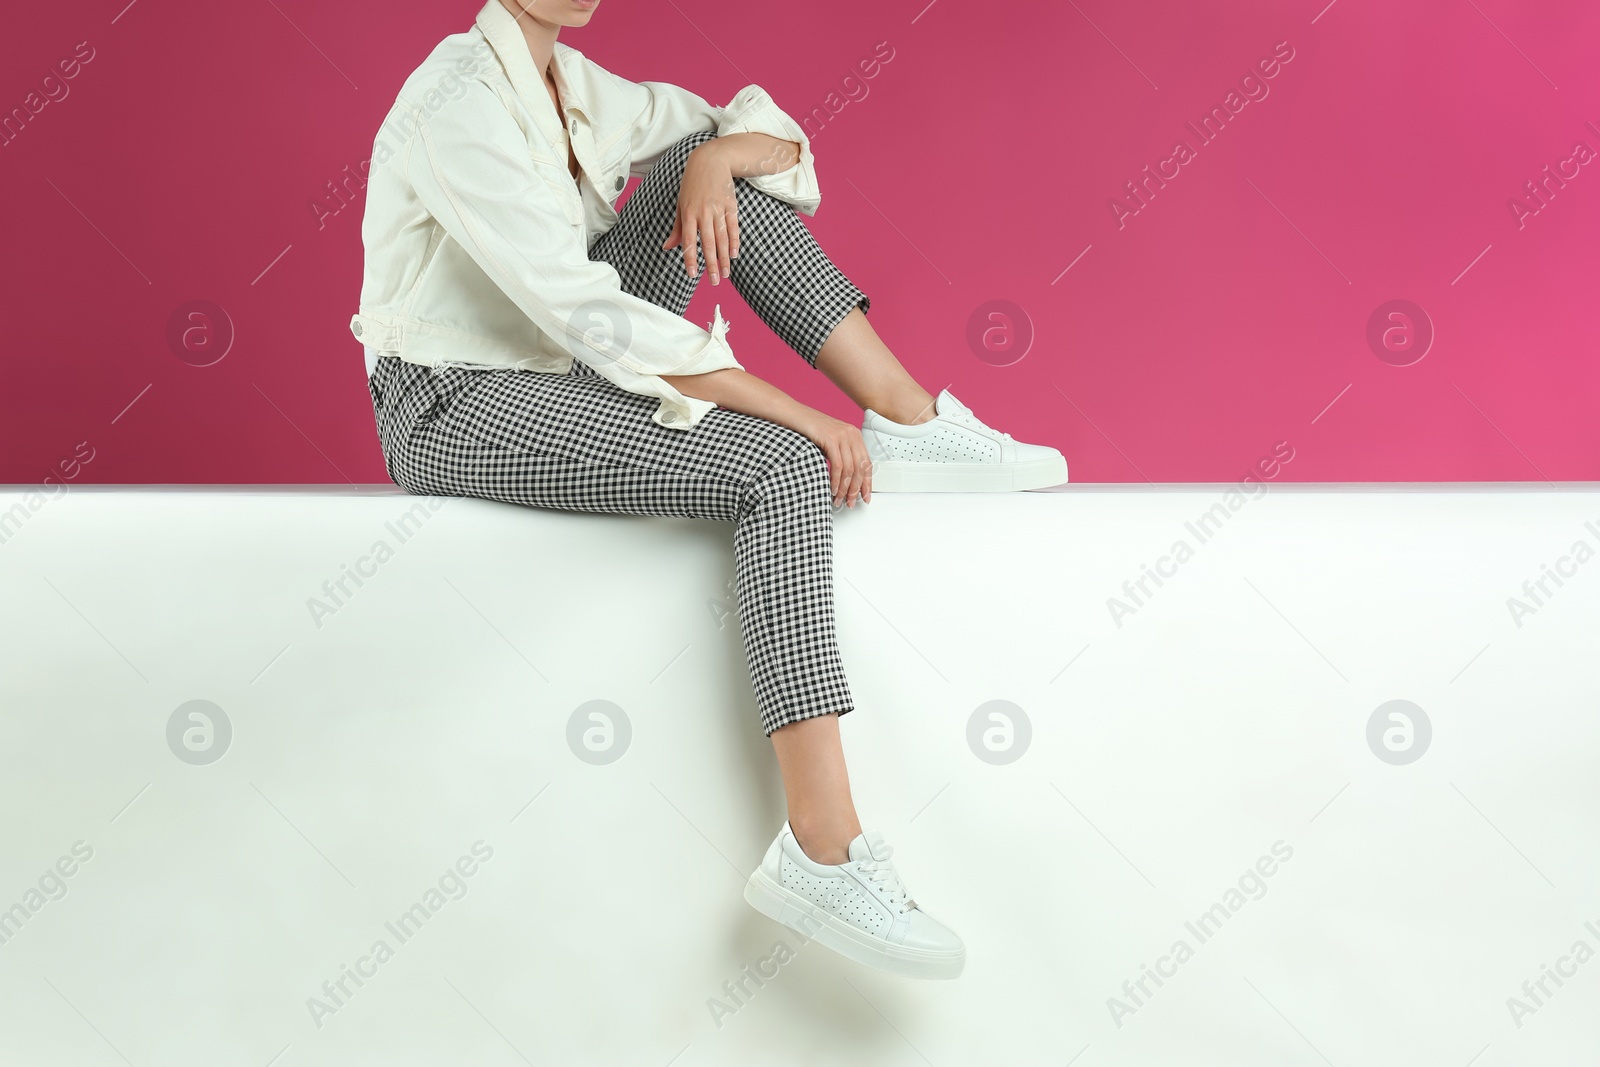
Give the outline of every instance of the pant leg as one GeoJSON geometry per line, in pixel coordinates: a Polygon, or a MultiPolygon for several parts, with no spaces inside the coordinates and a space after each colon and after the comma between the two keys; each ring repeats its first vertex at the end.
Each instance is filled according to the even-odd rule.
{"type": "MultiPolygon", "coordinates": [[[[726,409],[712,409],[692,431],[667,429],[649,418],[657,399],[624,391],[579,363],[571,374],[429,368],[385,357],[369,382],[389,476],[410,493],[471,496],[566,510],[704,518],[735,522],[735,574],[742,635],[765,734],[804,718],[854,709],[837,644],[833,601],[831,488],[824,453],[804,436],[773,422],[726,409]]],[[[798,279],[786,289],[756,272],[750,278],[768,291],[811,294],[765,306],[792,320],[791,336],[821,343],[860,291],[827,277],[820,286],[798,279]]],[[[641,268],[624,255],[620,262],[636,285],[653,276],[658,284],[646,287],[681,315],[693,290],[679,257],[667,251],[660,271],[641,268]]],[[[659,163],[636,193],[678,183],[687,149],[680,143],[664,171],[659,163]]],[[[744,230],[739,263],[744,263],[754,242],[744,230]]],[[[747,186],[746,195],[781,204],[747,186]]],[[[793,227],[772,231],[792,241],[793,227]]],[[[612,244],[611,255],[638,244],[612,244]]],[[[789,262],[805,261],[789,247],[789,262]]],[[[780,247],[768,262],[783,261],[780,247]]]]}
{"type": "MultiPolygon", "coordinates": [[[[734,181],[740,231],[740,258],[731,260],[728,280],[761,320],[814,368],[819,349],[840,320],[855,306],[867,314],[871,299],[837,267],[819,245],[793,207],[760,191],[740,177],[734,181]]],[[[616,224],[596,241],[588,254],[617,268],[625,291],[683,315],[707,266],[703,250],[695,249],[699,270],[693,279],[684,270],[682,248],[663,249],[659,246],[673,228],[680,182],[689,151],[716,135],[706,131],[685,138],[667,150],[623,206],[616,224]]]]}
{"type": "Polygon", "coordinates": [[[854,709],[837,642],[834,618],[831,490],[824,454],[810,440],[778,424],[726,409],[712,409],[692,431],[667,429],[649,419],[657,400],[625,391],[600,377],[515,371],[435,370],[385,357],[370,381],[386,460],[394,482],[411,493],[478,497],[562,510],[697,518],[734,522],[736,593],[742,634],[764,734],[804,718],[854,709]]]}

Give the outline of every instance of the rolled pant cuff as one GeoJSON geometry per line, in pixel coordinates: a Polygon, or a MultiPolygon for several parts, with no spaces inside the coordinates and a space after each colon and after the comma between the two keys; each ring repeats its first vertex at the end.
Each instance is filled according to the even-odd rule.
{"type": "Polygon", "coordinates": [[[812,709],[804,711],[781,713],[769,716],[763,714],[763,725],[764,733],[769,736],[778,729],[793,723],[830,714],[844,715],[854,710],[853,703],[837,707],[812,709]]]}

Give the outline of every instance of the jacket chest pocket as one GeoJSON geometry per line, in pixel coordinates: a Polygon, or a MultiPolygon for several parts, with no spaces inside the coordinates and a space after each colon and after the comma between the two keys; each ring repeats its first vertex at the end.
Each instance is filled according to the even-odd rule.
{"type": "Polygon", "coordinates": [[[538,145],[530,144],[529,155],[536,171],[562,206],[569,223],[579,226],[582,222],[582,207],[581,198],[576,184],[564,161],[559,161],[538,145]]]}
{"type": "Polygon", "coordinates": [[[615,201],[620,195],[627,183],[631,159],[629,138],[621,135],[599,153],[601,162],[593,176],[594,184],[608,204],[615,201]]]}

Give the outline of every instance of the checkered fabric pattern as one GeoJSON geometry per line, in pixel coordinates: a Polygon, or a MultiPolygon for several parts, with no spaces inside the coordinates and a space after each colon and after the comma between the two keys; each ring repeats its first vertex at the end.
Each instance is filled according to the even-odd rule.
{"type": "MultiPolygon", "coordinates": [[[[668,429],[651,420],[657,398],[626,392],[578,361],[567,375],[506,369],[432,368],[384,356],[369,381],[380,442],[390,478],[409,493],[476,497],[565,510],[699,518],[735,522],[735,587],[742,633],[764,733],[802,719],[854,709],[836,640],[833,599],[831,490],[824,453],[805,436],[774,422],[722,408],[713,409],[691,430],[668,429]]],[[[870,300],[827,258],[793,208],[736,179],[741,242],[728,279],[755,313],[814,368],[817,352],[838,322],[856,305],[866,312],[870,300]]],[[[684,271],[681,249],[659,248],[675,219],[678,190],[689,150],[714,135],[705,132],[682,140],[653,167],[589,255],[613,264],[628,291],[682,315],[706,266],[698,249],[700,273],[691,280],[684,271]]]]}

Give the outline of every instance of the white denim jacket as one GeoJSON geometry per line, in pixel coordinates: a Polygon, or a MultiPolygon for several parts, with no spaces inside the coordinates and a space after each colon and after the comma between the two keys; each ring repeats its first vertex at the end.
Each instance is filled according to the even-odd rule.
{"type": "Polygon", "coordinates": [[[749,177],[750,184],[812,216],[821,201],[808,137],[759,85],[747,85],[722,108],[673,83],[623,80],[558,40],[551,63],[565,114],[559,117],[515,19],[497,0],[487,0],[470,30],[446,37],[404,82],[375,139],[362,227],[365,256],[362,294],[349,328],[367,349],[369,375],[377,357],[398,357],[414,363],[566,374],[577,358],[626,391],[660,398],[653,421],[678,430],[692,428],[715,404],[683,394],[659,376],[741,367],[725,339],[728,326],[717,304],[709,332],[663,307],[624,292],[615,267],[588,258],[588,248],[619,219],[613,203],[631,175],[642,177],[671,145],[695,131],[764,133],[800,144],[800,162],[783,171],[749,177]],[[569,139],[581,171],[575,182],[567,166],[569,139]]]}

